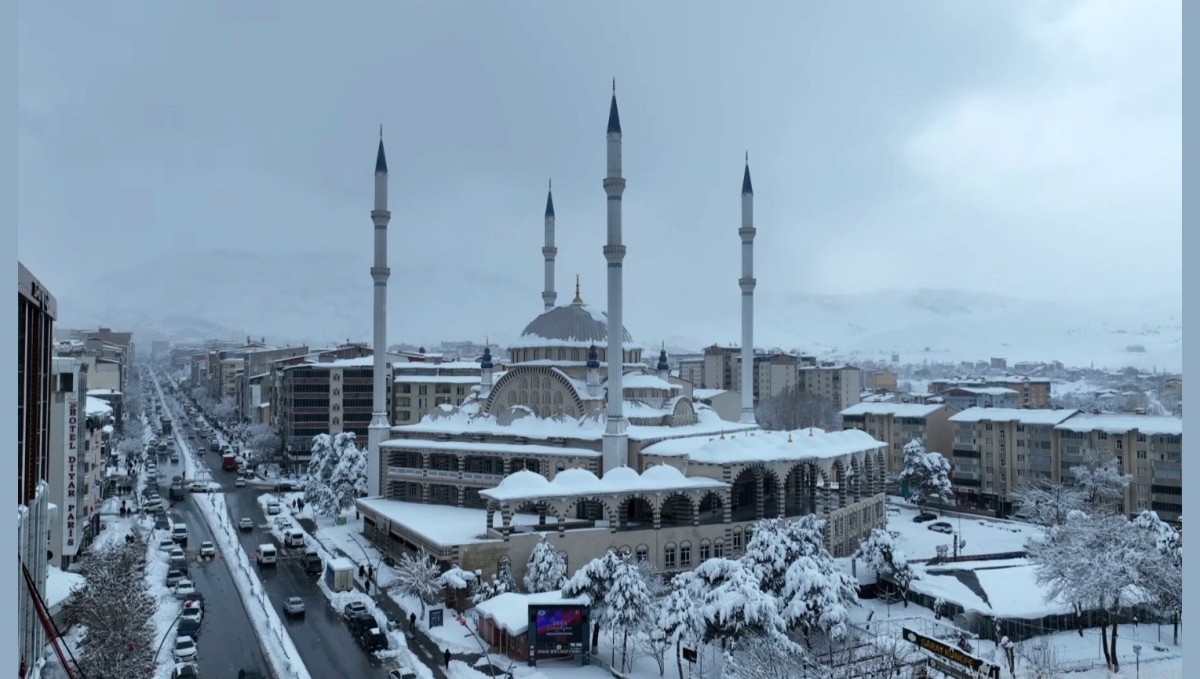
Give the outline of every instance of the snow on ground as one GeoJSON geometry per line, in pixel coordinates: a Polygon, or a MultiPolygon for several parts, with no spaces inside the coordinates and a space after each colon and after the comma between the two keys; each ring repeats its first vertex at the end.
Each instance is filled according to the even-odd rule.
{"type": "MultiPolygon", "coordinates": [[[[965,515],[948,515],[937,518],[937,521],[947,521],[966,543],[959,554],[972,555],[1018,551],[1023,551],[1026,540],[1036,535],[1038,530],[1036,526],[1022,522],[988,519],[965,515]]],[[[953,535],[931,531],[928,527],[932,522],[917,523],[913,521],[918,511],[906,502],[897,506],[898,498],[889,498],[889,512],[887,516],[887,530],[897,533],[897,542],[910,560],[936,558],[938,545],[945,545],[952,549],[953,535]]]]}
{"type": "MultiPolygon", "coordinates": [[[[437,544],[449,547],[457,545],[488,542],[503,542],[500,538],[487,536],[487,511],[480,509],[369,498],[360,502],[390,518],[393,523],[400,523],[437,544]]],[[[537,526],[539,516],[528,513],[518,513],[513,515],[512,522],[515,531],[520,532],[519,526],[537,526]]],[[[501,523],[497,512],[495,526],[501,523]]]]}
{"type": "Polygon", "coordinates": [[[53,613],[70,595],[74,588],[84,585],[85,579],[81,574],[64,571],[49,564],[44,598],[47,607],[53,613]]]}

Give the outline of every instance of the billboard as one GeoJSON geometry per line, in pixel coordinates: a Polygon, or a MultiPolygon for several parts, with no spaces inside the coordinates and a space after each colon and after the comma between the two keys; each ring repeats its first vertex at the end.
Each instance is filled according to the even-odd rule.
{"type": "Polygon", "coordinates": [[[79,465],[79,432],[80,424],[78,399],[75,393],[67,393],[64,437],[65,443],[63,471],[63,505],[60,509],[63,525],[62,555],[75,556],[79,548],[79,528],[76,519],[79,507],[78,469],[79,465]]]}
{"type": "Polygon", "coordinates": [[[585,606],[577,605],[531,605],[530,610],[530,628],[533,632],[531,646],[538,652],[552,653],[559,652],[580,652],[584,649],[585,639],[587,635],[587,619],[585,606]]]}

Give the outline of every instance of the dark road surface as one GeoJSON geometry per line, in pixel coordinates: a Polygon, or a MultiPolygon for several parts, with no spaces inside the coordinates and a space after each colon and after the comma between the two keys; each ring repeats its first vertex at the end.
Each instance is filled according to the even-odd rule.
{"type": "MultiPolygon", "coordinates": [[[[233,473],[221,470],[221,456],[210,452],[202,456],[195,453],[200,441],[188,440],[180,417],[175,416],[176,428],[181,434],[177,439],[193,456],[195,463],[208,469],[214,481],[221,484],[233,526],[242,517],[251,517],[257,527],[252,531],[239,531],[239,540],[281,620],[287,629],[310,675],[315,679],[338,677],[353,677],[365,679],[386,679],[387,670],[377,658],[370,656],[360,647],[316,583],[317,575],[306,575],[299,561],[281,558],[276,566],[258,567],[254,558],[258,544],[269,542],[281,548],[269,531],[261,528],[268,520],[256,498],[264,491],[256,487],[235,488],[233,473]],[[303,617],[288,616],[283,609],[283,603],[289,596],[299,596],[305,601],[306,613],[303,617]]],[[[194,520],[204,526],[198,511],[188,503],[195,501],[190,499],[178,507],[187,507],[191,514],[186,520],[190,531],[194,520]]],[[[218,667],[212,674],[202,665],[201,674],[205,677],[236,676],[236,671],[226,675],[218,667]]],[[[209,629],[205,628],[201,632],[200,651],[204,656],[209,629]]],[[[231,596],[238,599],[239,595],[231,581],[227,583],[231,596]]],[[[251,635],[247,642],[257,648],[257,639],[251,635]]],[[[163,470],[171,470],[168,479],[176,473],[169,464],[163,470]]],[[[204,586],[197,581],[197,587],[210,596],[204,586]]],[[[224,577],[232,579],[227,570],[224,577]]]]}

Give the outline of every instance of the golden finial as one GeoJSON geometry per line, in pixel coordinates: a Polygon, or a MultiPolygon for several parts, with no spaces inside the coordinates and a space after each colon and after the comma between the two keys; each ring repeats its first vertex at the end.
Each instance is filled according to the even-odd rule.
{"type": "Polygon", "coordinates": [[[578,273],[576,276],[575,297],[572,304],[576,304],[580,305],[583,304],[580,294],[580,281],[578,273]]]}

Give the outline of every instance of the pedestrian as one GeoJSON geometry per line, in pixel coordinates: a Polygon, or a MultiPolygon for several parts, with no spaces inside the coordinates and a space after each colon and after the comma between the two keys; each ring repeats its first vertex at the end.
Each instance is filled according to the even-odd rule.
{"type": "Polygon", "coordinates": [[[367,579],[373,581],[374,579],[374,567],[371,565],[367,565],[367,579]]]}
{"type": "Polygon", "coordinates": [[[360,579],[364,579],[365,577],[365,569],[363,565],[359,563],[358,568],[358,575],[360,579]]]}
{"type": "Polygon", "coordinates": [[[416,616],[415,612],[411,612],[409,617],[409,621],[410,625],[409,627],[410,633],[415,631],[415,624],[417,616],[416,616]]]}
{"type": "Polygon", "coordinates": [[[447,648],[445,650],[443,655],[445,663],[445,667],[448,669],[450,661],[452,656],[451,651],[447,648]]]}

